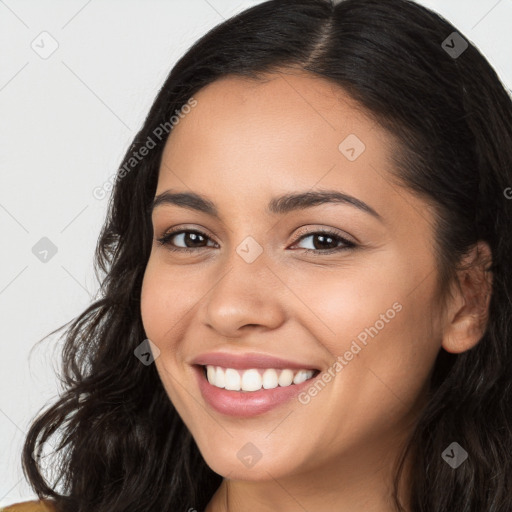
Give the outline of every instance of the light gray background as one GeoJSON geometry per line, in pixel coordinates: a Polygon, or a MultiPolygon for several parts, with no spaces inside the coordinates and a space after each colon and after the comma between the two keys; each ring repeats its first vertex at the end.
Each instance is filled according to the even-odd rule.
{"type": "MultiPolygon", "coordinates": [[[[42,406],[50,403],[59,392],[59,384],[54,372],[59,367],[59,352],[62,342],[55,336],[48,338],[28,355],[35,343],[52,330],[71,320],[88,306],[98,287],[93,272],[93,253],[106,210],[107,199],[96,200],[91,192],[111,177],[145,116],[159,87],[176,61],[196,39],[224,19],[262,1],[252,0],[60,0],[0,0],[0,235],[0,334],[1,338],[0,381],[0,506],[36,497],[23,478],[20,462],[21,447],[28,424],[42,406]],[[33,255],[32,248],[44,236],[57,246],[57,253],[45,263],[33,255]],[[51,50],[51,44],[58,44],[57,50],[47,58],[42,58],[31,48],[32,44],[41,52],[51,50]],[[52,36],[39,36],[44,30],[52,36]]],[[[512,88],[512,0],[421,0],[423,4],[444,15],[485,54],[508,88],[512,88]]]]}

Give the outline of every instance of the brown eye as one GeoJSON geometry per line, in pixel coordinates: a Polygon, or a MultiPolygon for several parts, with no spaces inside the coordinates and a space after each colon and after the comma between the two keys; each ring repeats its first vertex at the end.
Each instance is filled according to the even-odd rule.
{"type": "Polygon", "coordinates": [[[309,238],[312,238],[311,248],[305,248],[304,251],[309,253],[322,254],[328,254],[356,247],[356,244],[342,237],[338,234],[331,231],[318,231],[309,233],[300,237],[297,241],[305,240],[309,238]]]}
{"type": "Polygon", "coordinates": [[[157,240],[160,244],[165,246],[172,251],[179,251],[190,252],[205,247],[204,243],[211,239],[208,236],[201,232],[196,230],[175,230],[165,234],[157,240]],[[179,244],[185,246],[176,246],[173,240],[177,240],[179,244]]]}
{"type": "MultiPolygon", "coordinates": [[[[183,252],[193,252],[204,248],[208,246],[208,242],[213,243],[209,246],[216,246],[215,242],[203,232],[195,230],[185,230],[181,229],[168,232],[158,239],[159,243],[172,251],[183,252]]],[[[303,252],[312,253],[319,255],[324,255],[342,251],[356,247],[355,243],[346,239],[338,234],[328,230],[312,232],[301,236],[294,244],[295,246],[299,242],[311,238],[312,240],[312,248],[303,248],[303,252]]]]}

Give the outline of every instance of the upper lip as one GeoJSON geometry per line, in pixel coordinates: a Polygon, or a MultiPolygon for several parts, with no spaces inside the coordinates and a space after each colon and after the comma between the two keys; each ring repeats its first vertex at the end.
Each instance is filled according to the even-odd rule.
{"type": "Polygon", "coordinates": [[[252,353],[237,354],[224,352],[212,352],[199,355],[193,359],[191,364],[202,365],[210,365],[236,369],[266,368],[285,369],[295,369],[316,370],[318,369],[307,363],[303,363],[287,360],[266,354],[252,353]]]}

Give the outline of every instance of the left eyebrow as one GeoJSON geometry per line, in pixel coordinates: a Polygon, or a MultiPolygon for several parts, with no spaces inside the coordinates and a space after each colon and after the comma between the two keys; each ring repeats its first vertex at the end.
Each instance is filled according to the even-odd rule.
{"type": "MultiPolygon", "coordinates": [[[[346,204],[354,207],[369,214],[382,222],[383,220],[380,214],[371,207],[362,201],[352,196],[333,190],[323,190],[281,195],[272,199],[267,206],[267,212],[274,214],[284,214],[298,210],[303,210],[324,204],[333,203],[346,204]]],[[[186,208],[205,213],[220,220],[218,209],[212,201],[201,195],[191,192],[181,192],[175,193],[169,190],[167,190],[155,197],[150,209],[152,213],[159,205],[170,204],[186,208]]]]}
{"type": "Polygon", "coordinates": [[[346,204],[357,208],[369,214],[382,221],[382,217],[371,207],[362,201],[353,196],[332,190],[324,190],[322,191],[311,191],[295,194],[287,194],[274,198],[269,202],[268,211],[277,214],[284,214],[292,211],[306,209],[319,205],[329,203],[337,203],[346,204]]]}

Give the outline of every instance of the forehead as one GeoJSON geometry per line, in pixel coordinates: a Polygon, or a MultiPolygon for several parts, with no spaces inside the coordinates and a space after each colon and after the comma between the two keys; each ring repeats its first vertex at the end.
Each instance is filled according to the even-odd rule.
{"type": "Polygon", "coordinates": [[[391,208],[390,201],[393,197],[386,175],[392,167],[390,160],[393,141],[374,119],[339,86],[309,73],[294,72],[267,74],[263,80],[253,80],[242,77],[228,76],[211,83],[193,96],[198,104],[182,117],[169,136],[162,159],[157,190],[157,194],[169,189],[194,192],[210,197],[224,209],[231,207],[233,214],[250,208],[257,196],[266,204],[270,198],[289,192],[310,190],[315,188],[334,189],[358,197],[383,215],[391,208]],[[360,152],[356,159],[349,159],[346,154],[347,140],[360,152]]]}
{"type": "Polygon", "coordinates": [[[339,145],[350,135],[355,135],[373,154],[377,153],[381,161],[388,157],[389,138],[365,109],[357,103],[338,85],[306,72],[289,71],[264,75],[262,80],[254,80],[236,76],[223,77],[204,87],[193,96],[197,104],[188,114],[183,114],[169,136],[164,153],[165,161],[171,159],[175,164],[202,160],[204,154],[222,153],[234,163],[240,158],[248,159],[256,154],[260,162],[280,164],[283,160],[316,161],[320,167],[325,162],[334,163],[346,158],[340,151],[339,145]],[[184,148],[195,151],[184,152],[184,148]]]}
{"type": "Polygon", "coordinates": [[[194,95],[198,105],[176,125],[172,133],[172,138],[176,139],[188,134],[191,129],[197,134],[215,128],[209,135],[211,139],[216,134],[220,136],[228,132],[234,143],[243,143],[249,135],[254,140],[264,140],[282,143],[287,141],[296,142],[298,137],[307,140],[320,133],[326,140],[326,146],[349,130],[356,132],[362,136],[376,125],[371,115],[338,85],[321,77],[307,72],[295,71],[269,73],[256,80],[232,75],[221,78],[206,86],[194,95]]]}

